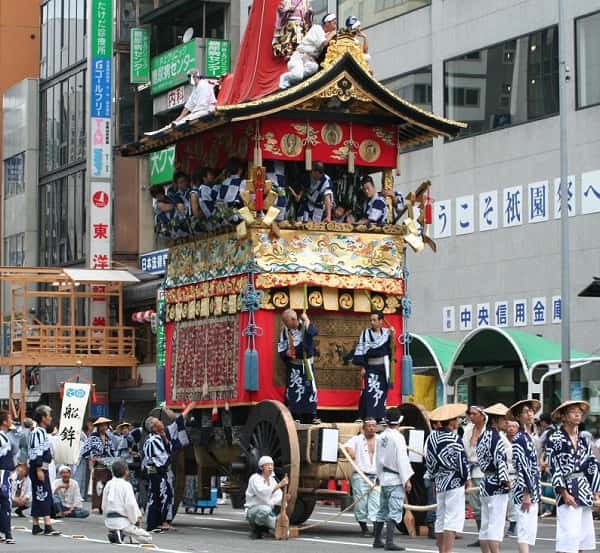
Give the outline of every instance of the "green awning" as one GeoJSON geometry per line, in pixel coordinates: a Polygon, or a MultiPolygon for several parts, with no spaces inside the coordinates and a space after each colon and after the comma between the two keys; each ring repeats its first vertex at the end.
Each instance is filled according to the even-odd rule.
{"type": "Polygon", "coordinates": [[[413,359],[413,363],[416,368],[424,366],[430,366],[434,364],[440,372],[440,377],[448,372],[452,359],[458,347],[458,343],[448,339],[425,335],[411,333],[412,339],[411,346],[411,355],[413,359]]]}

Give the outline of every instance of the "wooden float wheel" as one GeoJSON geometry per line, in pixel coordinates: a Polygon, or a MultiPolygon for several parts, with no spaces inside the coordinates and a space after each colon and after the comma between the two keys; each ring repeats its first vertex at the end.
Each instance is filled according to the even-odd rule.
{"type": "Polygon", "coordinates": [[[287,505],[287,513],[292,524],[297,523],[292,520],[297,497],[300,473],[300,456],[298,436],[295,423],[288,409],[283,403],[273,400],[268,400],[260,403],[251,410],[242,434],[242,448],[246,466],[246,483],[251,475],[258,470],[258,461],[261,456],[268,455],[274,459],[274,472],[279,481],[286,473],[289,479],[288,492],[290,496],[287,505]]]}

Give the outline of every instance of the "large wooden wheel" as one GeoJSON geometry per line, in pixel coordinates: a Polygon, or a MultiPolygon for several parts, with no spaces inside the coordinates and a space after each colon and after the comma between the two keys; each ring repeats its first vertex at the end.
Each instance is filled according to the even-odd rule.
{"type": "Polygon", "coordinates": [[[288,516],[292,517],[297,497],[300,472],[300,458],[299,443],[295,423],[287,407],[279,401],[270,400],[261,402],[251,410],[241,437],[242,445],[242,454],[245,464],[245,484],[249,477],[258,470],[258,461],[261,456],[268,455],[272,457],[274,461],[276,475],[279,480],[287,473],[289,481],[288,492],[290,496],[287,507],[288,516]]]}

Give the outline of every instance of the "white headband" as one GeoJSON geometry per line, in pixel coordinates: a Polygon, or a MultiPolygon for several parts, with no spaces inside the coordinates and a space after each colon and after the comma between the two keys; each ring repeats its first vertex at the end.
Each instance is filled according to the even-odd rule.
{"type": "Polygon", "coordinates": [[[336,14],[330,13],[323,17],[322,22],[323,24],[326,23],[336,20],[337,20],[337,18],[336,14]]]}

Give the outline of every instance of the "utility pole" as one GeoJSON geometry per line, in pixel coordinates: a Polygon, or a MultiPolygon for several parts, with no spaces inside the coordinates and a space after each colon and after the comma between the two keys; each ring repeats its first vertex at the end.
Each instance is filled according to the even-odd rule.
{"type": "Polygon", "coordinates": [[[567,65],[567,33],[566,0],[558,0],[559,6],[559,23],[558,27],[559,39],[559,109],[560,131],[560,183],[561,229],[561,402],[570,399],[570,338],[570,260],[569,219],[568,198],[569,194],[568,177],[568,159],[567,122],[569,69],[567,65]]]}

